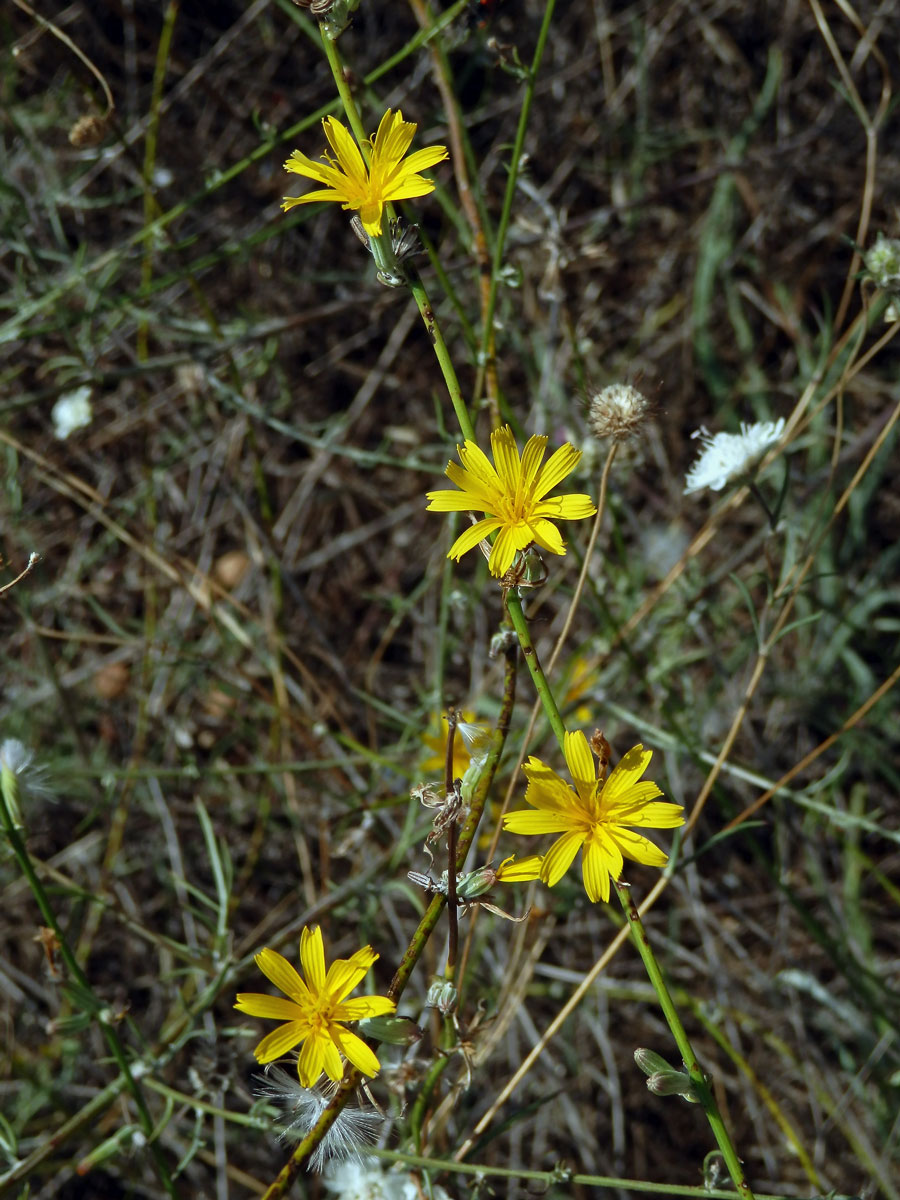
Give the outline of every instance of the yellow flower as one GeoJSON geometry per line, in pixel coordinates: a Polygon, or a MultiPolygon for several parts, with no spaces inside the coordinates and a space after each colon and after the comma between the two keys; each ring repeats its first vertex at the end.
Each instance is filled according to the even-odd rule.
{"type": "MultiPolygon", "coordinates": [[[[572,661],[568,686],[565,691],[561,708],[566,711],[570,706],[583,698],[595,681],[596,671],[596,663],[590,663],[585,657],[578,655],[572,661]]],[[[575,723],[586,724],[590,722],[593,710],[587,704],[581,703],[572,714],[575,723]]]]}
{"type": "Polygon", "coordinates": [[[482,511],[487,515],[464,532],[451,547],[448,556],[457,560],[493,532],[499,531],[490,553],[489,568],[494,576],[500,577],[510,568],[517,552],[534,543],[546,551],[560,555],[565,554],[565,546],[559,532],[549,518],[580,519],[594,515],[596,508],[588,495],[574,494],[548,498],[547,493],[564,479],[577,465],[582,453],[567,443],[555,451],[546,463],[542,463],[548,440],[546,436],[532,436],[526,444],[521,459],[512,430],[507,426],[492,432],[491,443],[494,466],[475,443],[467,440],[458,450],[461,467],[451,461],[444,472],[461,491],[442,490],[427,493],[429,511],[482,511]]]}
{"type": "Polygon", "coordinates": [[[583,732],[565,733],[564,755],[575,786],[575,790],[541,761],[532,757],[524,768],[529,781],[525,798],[537,811],[520,810],[504,815],[504,828],[513,833],[531,835],[554,833],[562,834],[544,856],[539,877],[553,887],[567,870],[582,847],[582,872],[586,891],[591,901],[609,901],[610,879],[619,880],[626,859],[662,868],[668,855],[630,827],[672,828],[684,824],[682,806],[654,801],[661,791],[652,781],[639,782],[653,755],[640,745],[631,748],[604,782],[597,778],[594,760],[583,732]]]}
{"type": "Polygon", "coordinates": [[[260,1063],[268,1063],[285,1054],[297,1044],[302,1043],[297,1062],[300,1083],[307,1088],[314,1086],[323,1069],[331,1080],[339,1082],[343,1073],[342,1054],[366,1076],[375,1076],[380,1069],[380,1063],[370,1047],[340,1023],[392,1013],[396,1003],[386,997],[368,996],[346,999],[380,955],[367,945],[347,959],[336,959],[326,971],[321,930],[316,927],[303,929],[300,942],[300,959],[306,982],[281,954],[265,947],[255,958],[258,967],[288,998],[252,993],[239,994],[234,1008],[253,1016],[276,1019],[287,1022],[261,1040],[253,1052],[260,1063]]]}
{"type": "Polygon", "coordinates": [[[329,115],[323,121],[325,134],[335,157],[325,152],[326,163],[315,162],[295,149],[284,165],[284,169],[326,184],[325,188],[312,191],[301,196],[285,198],[281,206],[285,212],[296,205],[320,200],[339,201],[344,209],[358,211],[364,228],[369,235],[381,234],[383,207],[388,202],[428,195],[434,188],[434,183],[417,173],[446,159],[449,155],[445,146],[434,146],[419,150],[404,159],[417,127],[415,123],[403,121],[400,110],[393,114],[389,108],[381,119],[377,132],[368,142],[371,164],[368,168],[356,143],[344,125],[329,115]]]}

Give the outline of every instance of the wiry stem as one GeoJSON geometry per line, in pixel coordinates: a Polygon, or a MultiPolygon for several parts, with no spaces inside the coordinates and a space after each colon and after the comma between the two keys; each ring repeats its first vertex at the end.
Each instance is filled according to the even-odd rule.
{"type": "MultiPolygon", "coordinates": [[[[500,716],[493,734],[492,743],[482,774],[474,790],[467,819],[459,835],[456,868],[461,866],[474,838],[502,753],[508,733],[515,696],[517,655],[513,649],[506,653],[504,692],[500,716]]],[[[355,1068],[349,1068],[336,1093],[314,1127],[300,1143],[263,1196],[263,1200],[276,1200],[283,1197],[300,1170],[306,1164],[358,1087],[362,1076],[355,1068]]],[[[419,958],[441,915],[447,897],[437,893],[432,899],[401,960],[387,994],[395,1002],[399,999],[419,958]]]]}

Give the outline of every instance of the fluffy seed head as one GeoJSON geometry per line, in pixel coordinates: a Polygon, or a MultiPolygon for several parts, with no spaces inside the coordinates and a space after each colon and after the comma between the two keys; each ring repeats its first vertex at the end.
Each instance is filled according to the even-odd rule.
{"type": "Polygon", "coordinates": [[[610,385],[593,395],[590,402],[589,419],[591,430],[597,438],[623,441],[635,435],[641,428],[651,411],[650,403],[643,394],[630,385],[618,383],[610,385]]]}
{"type": "MultiPolygon", "coordinates": [[[[256,1075],[257,1086],[254,1090],[257,1095],[274,1100],[284,1113],[284,1121],[278,1125],[280,1137],[285,1140],[299,1142],[309,1133],[332,1099],[337,1086],[302,1087],[297,1078],[278,1067],[267,1066],[265,1075],[256,1075]]],[[[341,1112],[310,1159],[310,1170],[317,1171],[330,1159],[361,1162],[367,1148],[373,1145],[384,1122],[382,1115],[370,1106],[354,1107],[348,1104],[341,1112]]]]}

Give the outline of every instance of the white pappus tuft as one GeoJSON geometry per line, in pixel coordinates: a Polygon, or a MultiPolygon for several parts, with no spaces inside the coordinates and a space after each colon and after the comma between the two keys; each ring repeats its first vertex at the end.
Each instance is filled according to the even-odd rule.
{"type": "Polygon", "coordinates": [[[25,799],[48,799],[53,793],[46,767],[36,764],[34,752],[17,739],[9,738],[0,742],[0,784],[15,825],[22,828],[20,805],[25,799]]]}
{"type": "MultiPolygon", "coordinates": [[[[255,1076],[259,1086],[255,1089],[256,1095],[273,1099],[284,1112],[284,1121],[278,1125],[279,1138],[298,1142],[306,1137],[330,1102],[337,1088],[303,1087],[296,1078],[280,1067],[266,1067],[266,1074],[255,1076]]],[[[375,1141],[385,1118],[372,1107],[358,1108],[347,1105],[341,1112],[310,1159],[310,1170],[318,1171],[328,1159],[359,1160],[375,1141]]]]}

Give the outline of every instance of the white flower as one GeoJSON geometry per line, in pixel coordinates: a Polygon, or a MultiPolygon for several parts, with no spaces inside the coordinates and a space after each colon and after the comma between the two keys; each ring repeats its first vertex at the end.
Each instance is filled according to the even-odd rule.
{"type": "Polygon", "coordinates": [[[92,390],[89,386],[82,386],[74,391],[61,395],[54,406],[51,415],[53,421],[55,435],[61,439],[65,439],[75,430],[90,425],[93,417],[92,407],[90,401],[92,390]]]}
{"type": "MultiPolygon", "coordinates": [[[[323,1176],[325,1187],[343,1200],[420,1200],[424,1193],[417,1181],[408,1171],[396,1170],[385,1172],[378,1161],[370,1158],[360,1162],[349,1162],[330,1165],[323,1176]]],[[[447,1192],[437,1184],[431,1187],[432,1200],[449,1200],[447,1192]]]]}
{"type": "MultiPolygon", "coordinates": [[[[256,1094],[274,1099],[284,1111],[287,1122],[278,1129],[281,1138],[299,1142],[309,1133],[333,1097],[336,1087],[303,1088],[295,1075],[291,1075],[279,1067],[267,1067],[265,1075],[255,1076],[260,1086],[256,1088],[256,1094]]],[[[328,1159],[359,1160],[363,1151],[373,1144],[385,1119],[375,1109],[354,1107],[348,1104],[339,1115],[310,1159],[310,1168],[317,1172],[328,1159]]]]}
{"type": "Polygon", "coordinates": [[[703,426],[692,435],[693,439],[700,436],[703,448],[698,459],[691,468],[686,478],[685,495],[707,487],[719,491],[737,477],[746,474],[767,449],[779,440],[783,432],[785,424],[784,417],[774,422],[757,422],[751,425],[742,422],[740,434],[719,433],[713,436],[703,426]]]}

